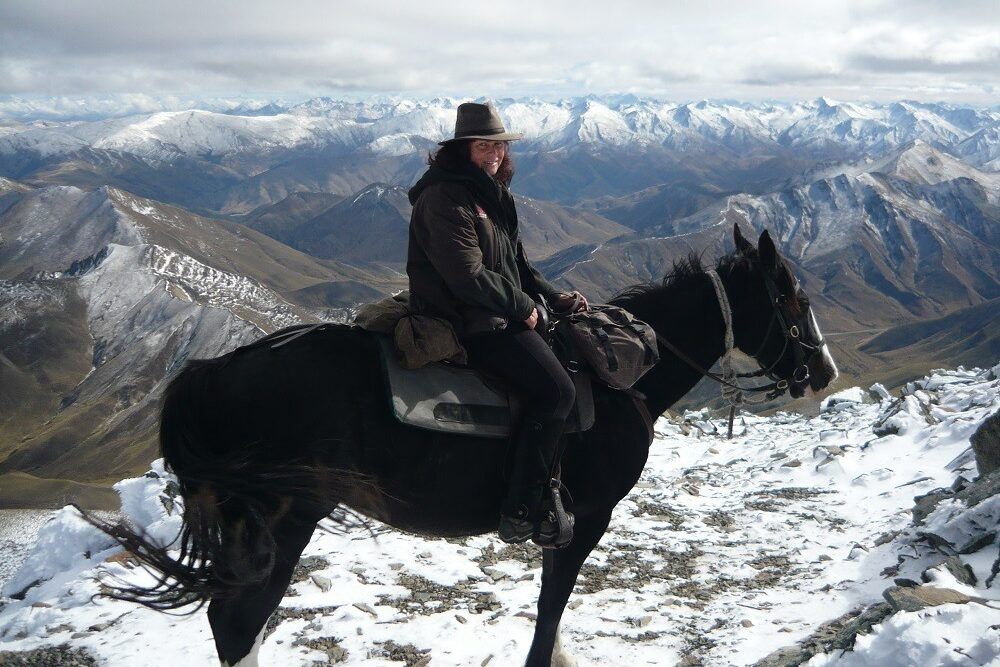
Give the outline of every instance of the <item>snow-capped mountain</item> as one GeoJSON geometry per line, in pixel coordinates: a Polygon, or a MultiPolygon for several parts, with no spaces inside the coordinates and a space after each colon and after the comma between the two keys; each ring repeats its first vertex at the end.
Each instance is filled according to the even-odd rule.
{"type": "MultiPolygon", "coordinates": [[[[825,399],[816,417],[784,412],[768,417],[740,414],[733,439],[725,440],[725,421],[701,410],[659,419],[643,477],[616,509],[607,532],[584,566],[561,624],[563,647],[584,665],[639,665],[908,667],[938,665],[991,665],[1000,660],[997,530],[1000,519],[1000,471],[990,468],[1000,455],[1000,365],[990,369],[938,370],[892,395],[880,385],[849,388],[825,399]]],[[[521,663],[531,641],[542,563],[538,549],[504,545],[492,536],[424,540],[374,524],[342,533],[316,530],[266,631],[259,658],[265,665],[508,665],[521,663]]],[[[149,667],[212,663],[216,653],[203,609],[190,616],[160,614],[131,603],[96,597],[102,573],[147,586],[150,579],[120,548],[67,507],[52,514],[17,572],[0,588],[0,595],[17,596],[0,608],[0,657],[29,664],[94,660],[121,667],[149,667]]],[[[179,531],[183,500],[161,459],[144,475],[116,483],[123,515],[153,538],[169,544],[179,531]]]]}
{"type": "MultiPolygon", "coordinates": [[[[141,195],[195,209],[242,214],[301,190],[347,196],[376,181],[408,188],[423,169],[426,152],[452,133],[456,99],[341,101],[318,97],[295,106],[250,104],[240,116],[238,109],[165,111],[89,121],[11,120],[0,125],[0,175],[35,184],[63,184],[83,187],[110,184],[141,195]]],[[[925,104],[862,105],[819,100],[794,104],[670,103],[631,97],[603,98],[588,97],[552,102],[529,99],[496,102],[508,126],[526,135],[515,147],[520,192],[531,197],[572,204],[602,196],[622,196],[665,184],[708,186],[733,191],[765,192],[825,164],[882,158],[909,142],[920,141],[960,157],[966,163],[988,169],[996,160],[998,111],[925,104]]]]}
{"type": "Polygon", "coordinates": [[[304,321],[338,318],[337,309],[372,295],[390,289],[386,282],[361,270],[311,258],[236,223],[208,219],[106,186],[89,192],[70,187],[56,186],[20,192],[0,216],[0,345],[5,363],[0,364],[0,404],[17,407],[0,415],[0,473],[17,470],[52,478],[101,479],[111,470],[127,470],[148,455],[155,437],[156,409],[166,379],[188,358],[213,357],[280,327],[304,321]],[[315,293],[340,294],[343,302],[316,302],[315,293]]]}
{"type": "MultiPolygon", "coordinates": [[[[579,98],[553,102],[534,100],[500,100],[497,105],[508,126],[526,134],[526,150],[548,150],[578,145],[657,145],[678,148],[719,144],[731,148],[781,146],[839,153],[882,152],[919,138],[940,148],[955,145],[1000,122],[1000,113],[936,104],[903,102],[885,105],[838,103],[825,99],[793,104],[739,105],[703,101],[681,104],[633,98],[615,103],[594,98],[579,98]]],[[[451,135],[456,100],[373,102],[347,102],[318,98],[292,107],[248,105],[248,115],[205,110],[168,111],[95,121],[8,122],[0,136],[0,153],[7,154],[30,150],[46,157],[86,147],[125,152],[151,159],[168,160],[181,156],[201,157],[283,149],[329,148],[389,155],[411,154],[451,135]]],[[[985,135],[979,141],[995,146],[985,135]]],[[[980,153],[986,146],[965,150],[980,153]]]]}
{"type": "MultiPolygon", "coordinates": [[[[738,194],[724,197],[693,215],[641,230],[644,236],[658,238],[692,234],[724,238],[734,220],[744,220],[757,230],[770,229],[785,253],[822,282],[822,293],[861,317],[869,325],[901,317],[940,315],[957,305],[972,305],[1000,294],[1000,175],[977,170],[923,142],[914,142],[881,160],[834,170],[828,176],[809,183],[762,195],[738,194]]],[[[618,249],[609,245],[604,252],[617,253],[618,249]]],[[[660,242],[637,240],[636,244],[660,242]]]]}

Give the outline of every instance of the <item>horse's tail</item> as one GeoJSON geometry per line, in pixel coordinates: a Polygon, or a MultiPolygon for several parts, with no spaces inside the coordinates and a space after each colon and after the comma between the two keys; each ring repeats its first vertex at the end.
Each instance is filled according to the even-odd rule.
{"type": "MultiPolygon", "coordinates": [[[[177,476],[183,503],[183,528],[173,545],[161,544],[122,522],[111,524],[85,513],[86,518],[112,538],[157,577],[153,586],[119,585],[105,587],[102,595],[135,602],[162,611],[193,605],[191,613],[215,596],[264,582],[271,574],[275,557],[274,525],[294,508],[297,519],[314,523],[334,510],[342,500],[356,506],[378,507],[379,490],[368,478],[348,470],[332,469],[315,461],[289,463],[258,459],[249,443],[230,443],[224,418],[211,413],[213,383],[217,371],[227,358],[191,361],[166,388],[161,415],[160,450],[169,469],[177,476]]],[[[349,515],[339,514],[332,519],[342,527],[353,522],[349,515]]]]}

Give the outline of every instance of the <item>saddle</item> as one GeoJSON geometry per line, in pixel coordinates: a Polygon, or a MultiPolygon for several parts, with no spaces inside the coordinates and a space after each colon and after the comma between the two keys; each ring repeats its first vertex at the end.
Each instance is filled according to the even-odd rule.
{"type": "MultiPolygon", "coordinates": [[[[446,361],[431,363],[414,370],[404,368],[399,361],[392,336],[374,333],[379,343],[382,370],[392,412],[399,421],[405,424],[440,432],[491,438],[509,438],[519,419],[520,408],[518,399],[500,379],[473,368],[446,361]]],[[[594,425],[594,401],[589,374],[571,364],[567,369],[576,387],[576,402],[567,420],[564,433],[585,432],[594,425]]]]}

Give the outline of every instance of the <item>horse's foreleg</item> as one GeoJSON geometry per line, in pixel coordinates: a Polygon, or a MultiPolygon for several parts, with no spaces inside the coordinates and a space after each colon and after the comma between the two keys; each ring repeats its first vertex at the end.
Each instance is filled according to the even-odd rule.
{"type": "Polygon", "coordinates": [[[577,518],[572,542],[564,548],[556,550],[546,550],[543,556],[542,586],[538,602],[538,613],[533,641],[524,667],[561,667],[574,664],[558,642],[560,620],[581,568],[584,562],[603,535],[610,521],[611,510],[594,515],[577,518]]]}
{"type": "Polygon", "coordinates": [[[286,590],[301,553],[310,540],[315,527],[315,523],[300,523],[286,518],[273,528],[276,548],[274,565],[269,578],[260,584],[236,589],[229,595],[213,598],[208,608],[208,617],[213,633],[219,658],[223,667],[258,667],[257,655],[261,645],[267,620],[278,605],[286,590]]]}

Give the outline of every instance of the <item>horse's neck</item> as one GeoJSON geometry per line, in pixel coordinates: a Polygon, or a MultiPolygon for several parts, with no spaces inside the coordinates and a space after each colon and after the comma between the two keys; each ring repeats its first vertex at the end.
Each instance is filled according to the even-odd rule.
{"type": "MultiPolygon", "coordinates": [[[[709,369],[724,353],[724,325],[718,301],[710,282],[706,280],[693,280],[684,285],[666,287],[655,299],[648,297],[635,304],[635,310],[626,305],[637,317],[652,325],[656,331],[702,368],[709,369]]],[[[662,413],[692,389],[702,378],[701,373],[677,357],[661,344],[659,347],[661,361],[641,379],[635,388],[646,396],[647,407],[654,418],[662,413]]]]}

